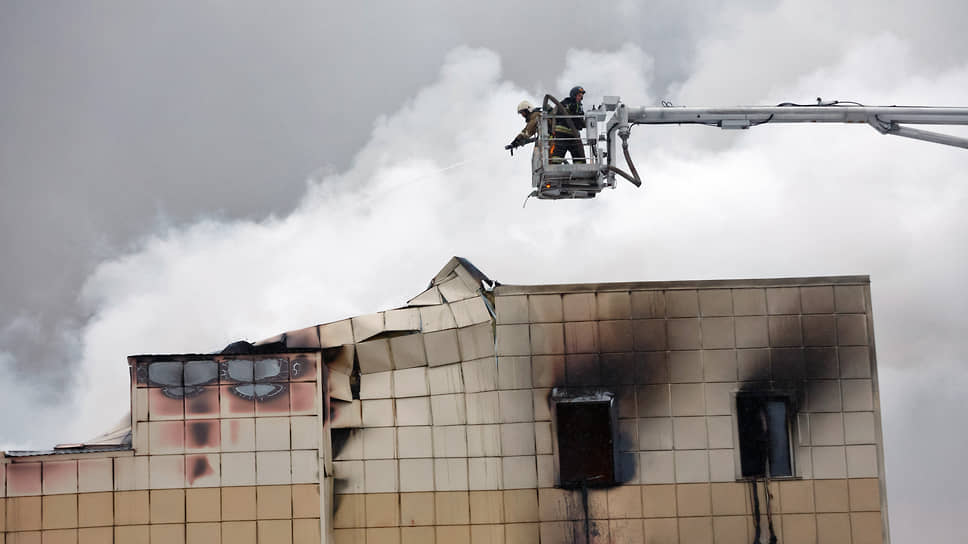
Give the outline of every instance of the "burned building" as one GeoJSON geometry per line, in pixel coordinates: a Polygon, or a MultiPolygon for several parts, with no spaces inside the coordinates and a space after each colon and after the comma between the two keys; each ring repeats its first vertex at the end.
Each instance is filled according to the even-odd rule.
{"type": "Polygon", "coordinates": [[[404,307],[297,330],[253,344],[239,341],[217,354],[129,356],[131,419],[99,440],[36,452],[6,452],[0,466],[2,531],[7,544],[34,543],[368,543],[745,543],[775,539],[782,543],[879,543],[888,541],[882,440],[868,277],[845,277],[520,286],[495,283],[464,259],[454,258],[404,307]]]}

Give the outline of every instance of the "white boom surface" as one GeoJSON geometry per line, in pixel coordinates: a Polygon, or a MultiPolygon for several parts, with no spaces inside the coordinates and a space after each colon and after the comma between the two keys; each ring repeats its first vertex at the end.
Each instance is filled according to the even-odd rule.
{"type": "Polygon", "coordinates": [[[626,110],[628,124],[696,124],[729,129],[744,129],[767,123],[867,123],[883,134],[891,134],[959,147],[968,148],[968,139],[960,137],[903,127],[898,125],[905,124],[950,125],[968,125],[968,108],[954,107],[882,106],[873,107],[852,105],[824,105],[814,106],[783,105],[772,107],[687,108],[683,107],[645,107],[626,110]]]}

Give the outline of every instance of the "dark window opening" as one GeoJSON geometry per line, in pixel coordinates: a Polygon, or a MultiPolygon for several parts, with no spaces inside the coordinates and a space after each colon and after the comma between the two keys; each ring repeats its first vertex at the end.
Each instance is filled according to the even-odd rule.
{"type": "Polygon", "coordinates": [[[790,438],[789,397],[755,394],[737,395],[737,410],[742,477],[788,477],[793,476],[790,438]]]}
{"type": "Polygon", "coordinates": [[[555,407],[559,480],[560,487],[594,487],[615,484],[615,425],[614,402],[610,394],[594,400],[587,400],[574,398],[557,400],[555,407]]]}
{"type": "Polygon", "coordinates": [[[350,386],[352,399],[356,400],[360,399],[361,381],[361,372],[358,354],[354,349],[353,358],[353,366],[350,378],[350,386]]]}

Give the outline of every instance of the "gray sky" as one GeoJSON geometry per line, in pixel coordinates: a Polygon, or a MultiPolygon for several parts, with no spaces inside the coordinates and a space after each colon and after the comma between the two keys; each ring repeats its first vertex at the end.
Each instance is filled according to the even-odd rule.
{"type": "Polygon", "coordinates": [[[416,293],[452,254],[467,256],[493,278],[509,283],[785,276],[864,273],[872,276],[893,537],[898,542],[964,534],[967,479],[949,468],[967,445],[957,413],[966,381],[960,338],[968,327],[960,284],[968,271],[965,251],[968,152],[880,136],[867,127],[763,127],[740,134],[685,128],[635,129],[632,145],[646,188],[625,185],[591,202],[521,202],[531,186],[527,153],[508,158],[501,148],[520,127],[513,105],[582,83],[590,101],[616,93],[632,104],[722,105],[838,98],[874,103],[968,105],[968,39],[960,25],[968,16],[964,2],[707,2],[527,3],[359,2],[352,6],[290,2],[283,7],[241,2],[4,2],[0,8],[0,238],[5,264],[0,272],[0,371],[9,392],[0,403],[3,414],[34,412],[33,418],[0,422],[0,448],[40,447],[89,435],[124,413],[125,354],[214,350],[240,337],[255,340],[288,329],[399,305],[416,293]]]}

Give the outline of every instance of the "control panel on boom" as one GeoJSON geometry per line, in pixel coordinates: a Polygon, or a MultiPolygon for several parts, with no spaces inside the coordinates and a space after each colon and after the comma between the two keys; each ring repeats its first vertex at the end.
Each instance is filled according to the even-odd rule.
{"type": "Polygon", "coordinates": [[[816,104],[783,103],[776,106],[705,108],[667,106],[630,108],[621,102],[618,96],[608,96],[584,114],[585,131],[574,130],[580,136],[570,139],[580,141],[586,157],[568,160],[552,155],[553,146],[562,143],[566,138],[552,137],[550,127],[575,122],[553,96],[545,95],[532,158],[532,196],[541,199],[564,199],[593,198],[605,188],[615,188],[617,175],[639,187],[642,182],[630,156],[628,142],[631,125],[702,125],[727,129],[745,129],[770,123],[866,123],[882,134],[889,134],[968,149],[968,138],[912,128],[904,125],[916,124],[939,125],[968,125],[968,107],[885,106],[867,106],[854,102],[817,100],[816,104]],[[627,170],[618,165],[619,145],[627,170]]]}

